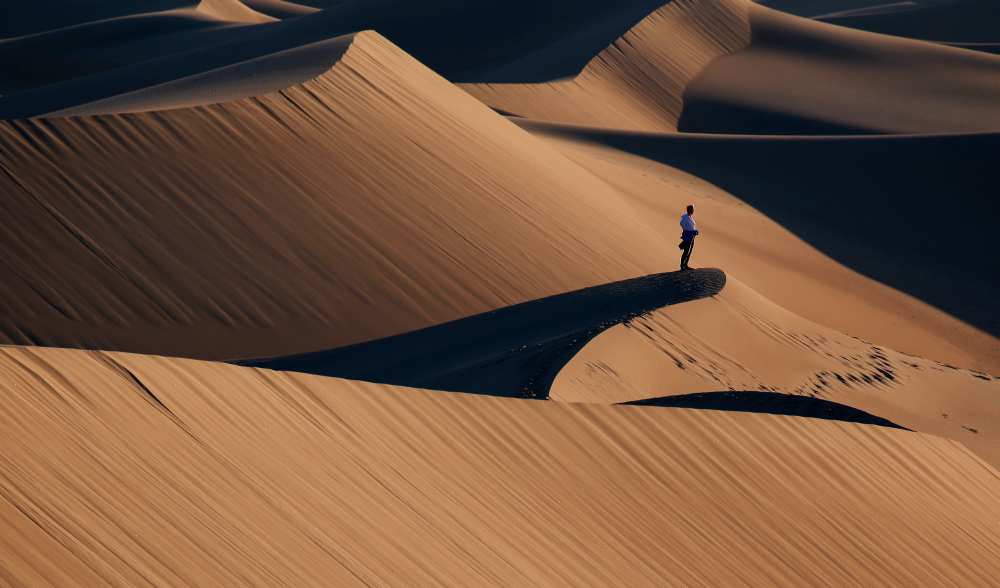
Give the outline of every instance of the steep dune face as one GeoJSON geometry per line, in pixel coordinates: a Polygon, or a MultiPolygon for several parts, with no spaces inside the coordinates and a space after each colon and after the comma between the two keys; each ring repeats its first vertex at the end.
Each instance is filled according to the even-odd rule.
{"type": "Polygon", "coordinates": [[[767,134],[919,133],[974,132],[1000,129],[1000,56],[844,29],[791,16],[756,5],[749,12],[754,41],[747,49],[719,59],[706,68],[686,90],[680,130],[697,132],[767,134]]]}
{"type": "Polygon", "coordinates": [[[676,131],[683,107],[683,96],[688,83],[713,60],[743,48],[750,43],[750,32],[747,16],[748,4],[742,0],[703,1],[699,0],[677,0],[659,8],[594,58],[579,75],[572,79],[542,84],[467,84],[462,87],[497,110],[523,117],[570,123],[631,129],[676,131]]]}
{"type": "Polygon", "coordinates": [[[0,514],[12,531],[0,537],[0,554],[7,579],[15,583],[296,584],[582,584],[802,583],[925,584],[948,580],[973,585],[987,584],[1000,573],[1000,545],[993,525],[1000,515],[998,474],[954,442],[901,430],[798,418],[635,407],[585,406],[439,394],[186,360],[63,350],[10,348],[0,351],[5,468],[0,483],[0,514]]]}
{"type": "Polygon", "coordinates": [[[359,34],[328,75],[271,95],[210,106],[146,114],[7,121],[0,124],[0,182],[9,229],[0,238],[8,254],[3,270],[2,337],[10,342],[122,349],[215,358],[280,355],[376,338],[563,291],[654,272],[664,245],[654,232],[640,228],[629,207],[612,188],[441,79],[375,34],[359,34]]]}

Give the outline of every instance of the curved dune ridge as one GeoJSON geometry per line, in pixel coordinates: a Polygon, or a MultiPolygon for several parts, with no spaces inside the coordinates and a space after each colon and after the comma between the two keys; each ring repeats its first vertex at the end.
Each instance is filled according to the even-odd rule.
{"type": "Polygon", "coordinates": [[[374,33],[361,33],[328,74],[274,94],[222,104],[157,113],[0,122],[0,177],[10,228],[0,239],[10,254],[4,267],[2,338],[8,342],[115,349],[214,358],[279,355],[336,346],[389,335],[568,290],[654,272],[665,245],[654,231],[640,229],[629,207],[612,188],[423,67],[374,33]]]}
{"type": "Polygon", "coordinates": [[[686,89],[684,113],[678,126],[683,131],[722,133],[774,134],[945,133],[967,133],[1000,130],[1000,57],[993,55],[900,38],[855,31],[806,20],[754,5],[749,18],[754,40],[747,49],[712,61],[686,89]]]}
{"type": "Polygon", "coordinates": [[[5,464],[0,490],[0,513],[8,530],[0,538],[6,579],[19,584],[353,584],[675,584],[938,583],[989,584],[1000,572],[1000,544],[994,526],[1000,515],[1000,476],[958,444],[938,438],[894,429],[803,418],[674,409],[563,404],[438,394],[205,362],[123,354],[24,348],[0,349],[5,464]]]}
{"type": "Polygon", "coordinates": [[[842,26],[893,35],[963,46],[990,45],[1000,44],[1000,30],[996,27],[1000,16],[1000,6],[990,0],[937,0],[914,2],[886,2],[882,0],[865,0],[861,2],[849,2],[838,0],[810,4],[796,0],[767,0],[762,3],[780,10],[842,26]]]}
{"type": "Polygon", "coordinates": [[[744,0],[715,1],[679,0],[663,6],[598,55],[576,78],[544,84],[462,84],[465,89],[502,113],[539,120],[628,130],[763,134],[951,133],[1000,130],[1000,57],[916,41],[838,28],[783,14],[744,0]]]}
{"type": "Polygon", "coordinates": [[[100,2],[88,2],[56,0],[34,0],[30,2],[9,3],[2,10],[3,19],[0,19],[0,38],[13,38],[70,27],[93,22],[102,22],[108,24],[115,19],[144,14],[179,12],[197,13],[209,17],[232,22],[266,22],[270,19],[249,7],[239,0],[145,0],[141,2],[133,2],[126,0],[107,0],[100,2]]]}
{"type": "Polygon", "coordinates": [[[562,122],[631,129],[675,131],[683,109],[683,97],[686,87],[697,74],[714,59],[741,49],[750,44],[750,30],[747,17],[748,3],[743,0],[723,0],[715,2],[696,0],[675,0],[658,9],[599,54],[573,79],[542,84],[462,84],[464,89],[499,111],[517,116],[562,122]]]}
{"type": "MultiPolygon", "coordinates": [[[[12,94],[69,80],[81,78],[133,64],[162,58],[165,54],[183,53],[195,47],[217,45],[241,35],[256,25],[275,21],[272,17],[255,12],[236,0],[209,0],[200,2],[173,0],[141,3],[119,0],[105,2],[30,2],[30,9],[21,2],[0,28],[0,95],[12,94]]],[[[0,113],[5,100],[0,100],[0,113]]]]}
{"type": "Polygon", "coordinates": [[[716,268],[639,277],[540,299],[388,338],[335,349],[298,355],[244,361],[240,364],[280,370],[288,370],[374,382],[452,391],[547,399],[552,381],[567,362],[590,340],[604,330],[666,306],[714,296],[724,288],[726,275],[716,268]]]}
{"type": "Polygon", "coordinates": [[[999,286],[996,262],[993,228],[1000,220],[993,198],[998,177],[993,155],[1000,147],[999,134],[841,137],[773,137],[633,132],[518,120],[519,124],[624,192],[649,227],[671,226],[686,203],[696,201],[707,236],[699,245],[698,262],[722,268],[777,303],[815,322],[916,355],[1000,374],[1000,329],[994,293],[999,286]],[[964,228],[952,233],[935,233],[943,214],[960,214],[964,228]]]}

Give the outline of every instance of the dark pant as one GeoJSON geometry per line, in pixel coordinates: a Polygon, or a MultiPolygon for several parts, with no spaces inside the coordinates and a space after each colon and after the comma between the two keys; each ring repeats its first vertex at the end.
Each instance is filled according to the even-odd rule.
{"type": "Polygon", "coordinates": [[[684,246],[682,255],[681,260],[681,269],[688,269],[688,263],[692,253],[694,245],[695,238],[691,238],[690,240],[683,242],[684,246]]]}

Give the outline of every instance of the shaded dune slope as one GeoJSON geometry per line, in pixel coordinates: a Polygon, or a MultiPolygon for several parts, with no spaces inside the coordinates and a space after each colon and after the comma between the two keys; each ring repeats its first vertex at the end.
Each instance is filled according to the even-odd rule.
{"type": "Polygon", "coordinates": [[[0,59],[12,65],[0,75],[0,83],[20,85],[16,90],[0,98],[0,118],[22,118],[61,114],[95,114],[162,109],[172,105],[159,95],[165,86],[198,79],[191,89],[194,100],[179,100],[179,105],[220,102],[276,91],[320,75],[335,63],[341,51],[307,51],[311,45],[334,42],[337,37],[360,29],[340,29],[319,13],[299,19],[258,24],[230,23],[189,11],[147,14],[53,32],[0,45],[0,59]],[[239,67],[246,91],[233,93],[224,91],[233,81],[212,75],[239,67]],[[144,92],[151,101],[147,104],[134,100],[119,106],[112,99],[144,92]],[[299,54],[296,59],[281,58],[288,52],[299,54]],[[29,60],[35,65],[19,76],[29,60]]]}
{"type": "Polygon", "coordinates": [[[243,365],[431,389],[534,398],[548,398],[551,383],[565,363],[591,339],[605,329],[661,307],[715,295],[725,286],[725,274],[718,270],[696,270],[636,278],[532,301],[394,337],[337,349],[295,356],[243,361],[243,365]]]}
{"type": "MultiPolygon", "coordinates": [[[[163,2],[141,3],[116,1],[92,3],[60,3],[59,7],[50,6],[48,2],[39,3],[37,15],[19,8],[7,26],[39,31],[4,38],[0,31],[0,94],[8,95],[70,80],[79,79],[133,64],[151,61],[162,61],[163,56],[221,44],[241,37],[256,25],[273,21],[270,17],[254,12],[236,0],[214,0],[210,2],[163,2]]],[[[0,113],[4,112],[8,97],[0,100],[0,113]]],[[[62,91],[72,91],[72,84],[62,91]]]]}
{"type": "Polygon", "coordinates": [[[302,4],[303,3],[283,0],[240,0],[246,5],[256,11],[277,18],[293,18],[314,13],[320,9],[302,4]]]}
{"type": "Polygon", "coordinates": [[[656,10],[595,57],[580,74],[571,79],[543,84],[467,84],[462,86],[470,93],[499,111],[523,117],[571,123],[634,129],[671,131],[676,129],[683,107],[683,96],[686,86],[704,67],[717,58],[743,48],[750,42],[750,31],[747,19],[748,4],[743,0],[675,0],[656,10]]]}
{"type": "Polygon", "coordinates": [[[0,10],[0,39],[20,37],[37,33],[67,28],[93,22],[102,22],[106,24],[120,18],[145,14],[168,13],[196,13],[209,17],[232,22],[264,22],[268,19],[239,0],[145,0],[138,2],[127,0],[105,0],[98,2],[55,0],[34,0],[30,2],[6,2],[0,10]]]}
{"type": "Polygon", "coordinates": [[[900,430],[801,418],[643,407],[572,405],[431,393],[212,363],[121,354],[44,349],[0,349],[5,468],[0,483],[0,514],[9,530],[0,537],[5,577],[16,583],[268,584],[280,580],[300,585],[411,583],[629,585],[833,582],[875,584],[988,583],[1000,573],[1000,545],[993,524],[1000,516],[999,475],[955,442],[900,430]]]}
{"type": "MultiPolygon", "coordinates": [[[[687,203],[695,203],[703,236],[695,249],[695,265],[721,268],[768,299],[798,315],[842,332],[914,355],[1000,374],[1000,346],[993,336],[916,297],[864,275],[830,257],[753,206],[708,181],[664,163],[572,133],[555,134],[538,129],[533,133],[623,193],[644,222],[658,232],[677,223],[677,214],[687,203]]],[[[772,160],[765,169],[750,169],[744,176],[760,178],[763,184],[776,169],[792,169],[772,160]]],[[[889,177],[880,182],[882,189],[906,202],[905,194],[892,191],[889,177]]],[[[739,166],[724,159],[728,156],[739,160],[739,153],[725,153],[717,165],[739,166]]],[[[516,119],[528,129],[554,126],[533,124],[516,119]]],[[[763,186],[756,191],[761,198],[771,196],[763,186]]],[[[855,165],[873,165],[872,161],[861,161],[855,165]]]]}
{"type": "MultiPolygon", "coordinates": [[[[0,117],[13,118],[50,114],[123,94],[142,91],[187,77],[201,76],[202,93],[211,95],[211,72],[361,30],[376,29],[435,70],[452,80],[541,81],[577,74],[591,58],[658,6],[663,0],[631,0],[623,3],[516,0],[469,3],[457,0],[414,3],[396,1],[317,3],[324,11],[306,5],[269,1],[251,3],[258,18],[242,18],[218,7],[212,10],[183,3],[150,4],[148,13],[118,2],[113,18],[99,18],[106,12],[94,9],[91,21],[81,14],[76,25],[0,41],[0,89],[0,117]],[[266,22],[264,14],[287,18],[281,22],[266,22]]],[[[286,64],[272,64],[267,67],[251,67],[243,76],[278,77],[286,64]]],[[[271,91],[316,76],[290,72],[284,85],[261,84],[271,91]]],[[[311,65],[328,68],[330,61],[314,55],[311,65]]],[[[239,96],[224,96],[207,103],[254,95],[253,91],[239,96]]],[[[119,111],[104,104],[104,110],[88,111],[94,113],[119,111]]],[[[145,109],[162,108],[157,103],[145,109]]]]}
{"type": "MultiPolygon", "coordinates": [[[[308,0],[297,4],[324,9],[324,18],[342,31],[369,29],[376,30],[432,69],[453,81],[539,82],[572,76],[580,72],[589,60],[650,13],[671,0],[621,0],[613,3],[600,0],[437,0],[410,2],[399,0],[358,0],[346,2],[335,0],[308,0]]],[[[251,5],[255,7],[260,0],[254,0],[251,5]]]]}
{"type": "Polygon", "coordinates": [[[359,34],[327,75],[273,94],[216,105],[153,113],[0,122],[0,189],[8,228],[0,239],[5,250],[0,325],[3,341],[46,345],[94,347],[215,358],[280,355],[333,347],[386,336],[549,295],[657,271],[664,242],[653,231],[642,229],[615,190],[408,57],[375,33],[359,34]]]}
{"type": "Polygon", "coordinates": [[[984,337],[962,331],[942,334],[960,347],[976,345],[979,365],[995,371],[1000,357],[996,339],[1000,332],[994,294],[998,287],[993,229],[1000,221],[1000,215],[994,201],[997,173],[993,155],[1000,147],[1000,136],[995,134],[836,138],[727,136],[638,133],[524,122],[524,128],[624,150],[679,168],[721,186],[835,260],[859,272],[938,307],[989,335],[984,337]],[[963,230],[948,233],[935,232],[942,212],[950,210],[963,216],[963,230]]]}
{"type": "Polygon", "coordinates": [[[859,8],[851,10],[834,11],[816,16],[820,20],[842,26],[886,34],[952,44],[1000,43],[1000,29],[996,26],[1000,19],[1000,5],[990,0],[960,0],[941,2],[902,3],[880,10],[859,8]]]}
{"type": "Polygon", "coordinates": [[[917,41],[833,27],[823,23],[806,20],[755,5],[749,10],[753,41],[747,49],[715,60],[686,88],[683,115],[678,126],[682,131],[724,133],[778,134],[937,133],[1000,130],[1000,57],[917,41]]]}

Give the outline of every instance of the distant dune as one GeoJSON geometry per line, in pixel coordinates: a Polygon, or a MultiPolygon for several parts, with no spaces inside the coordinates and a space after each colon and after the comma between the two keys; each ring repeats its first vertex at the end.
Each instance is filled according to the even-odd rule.
{"type": "Polygon", "coordinates": [[[994,44],[1000,43],[1000,29],[997,25],[1000,18],[1000,5],[991,0],[926,0],[899,2],[887,2],[883,0],[826,0],[819,2],[804,2],[796,0],[765,0],[760,3],[788,12],[842,26],[886,34],[959,45],[994,44]]]}
{"type": "MultiPolygon", "coordinates": [[[[95,2],[43,2],[17,3],[16,18],[0,19],[0,86],[0,94],[9,94],[63,81],[80,78],[140,62],[161,58],[166,54],[183,52],[195,47],[213,45],[246,32],[254,25],[274,21],[271,17],[253,11],[236,0],[181,1],[158,0],[140,3],[118,0],[95,2]]],[[[4,110],[4,100],[0,100],[0,115],[4,110]]],[[[1,10],[14,10],[11,5],[1,10]]]]}
{"type": "Polygon", "coordinates": [[[678,127],[685,131],[724,133],[775,134],[934,133],[1000,131],[1000,57],[932,44],[838,28],[793,17],[755,5],[749,13],[754,40],[749,49],[716,60],[686,89],[684,113],[678,127]]]}
{"type": "Polygon", "coordinates": [[[658,9],[590,61],[580,74],[570,79],[541,84],[469,84],[462,86],[470,93],[499,111],[516,116],[560,122],[631,129],[675,131],[684,106],[684,93],[689,83],[714,59],[744,48],[751,42],[747,12],[750,5],[743,0],[725,0],[718,2],[703,2],[695,0],[677,0],[658,9]]]}
{"type": "Polygon", "coordinates": [[[633,130],[765,134],[931,133],[1000,130],[1000,57],[920,42],[841,29],[783,14],[742,0],[707,2],[680,0],[660,8],[591,61],[581,74],[571,79],[544,84],[476,84],[462,86],[478,98],[505,114],[546,121],[633,130]]]}
{"type": "Polygon", "coordinates": [[[675,409],[581,405],[451,395],[184,360],[62,350],[11,348],[0,351],[4,405],[0,419],[5,435],[2,517],[7,530],[0,539],[5,578],[17,584],[373,584],[681,584],[936,583],[944,579],[970,585],[988,585],[1000,572],[1000,544],[994,526],[1000,515],[1000,477],[959,444],[931,436],[881,427],[802,418],[675,409]]]}

